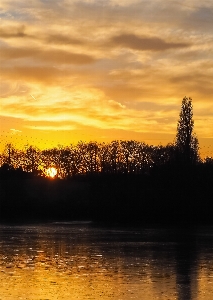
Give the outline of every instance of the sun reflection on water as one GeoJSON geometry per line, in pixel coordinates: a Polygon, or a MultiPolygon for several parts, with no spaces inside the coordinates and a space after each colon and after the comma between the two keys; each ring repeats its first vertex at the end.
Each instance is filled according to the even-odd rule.
{"type": "Polygon", "coordinates": [[[193,287],[194,296],[199,294],[199,300],[210,299],[213,293],[213,287],[209,284],[213,271],[208,269],[207,263],[203,257],[202,264],[205,268],[200,269],[198,261],[192,262],[189,268],[181,265],[185,260],[182,250],[177,252],[177,243],[167,243],[166,248],[164,243],[156,242],[148,242],[140,237],[140,231],[135,235],[130,231],[114,231],[89,228],[85,226],[62,227],[58,226],[8,227],[0,232],[0,279],[1,283],[0,290],[0,299],[8,300],[25,299],[35,300],[40,299],[57,299],[68,300],[72,299],[89,300],[109,299],[116,300],[144,299],[149,300],[158,299],[183,300],[183,294],[180,289],[190,294],[190,300],[196,299],[189,290],[193,287]],[[178,254],[181,258],[176,259],[178,254]],[[210,298],[205,298],[208,294],[210,298]]]}

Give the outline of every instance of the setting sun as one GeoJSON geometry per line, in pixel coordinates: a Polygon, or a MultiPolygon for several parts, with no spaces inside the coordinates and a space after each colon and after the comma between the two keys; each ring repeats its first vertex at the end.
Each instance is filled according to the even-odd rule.
{"type": "Polygon", "coordinates": [[[46,176],[52,178],[54,178],[57,174],[57,169],[53,167],[51,167],[47,169],[46,172],[46,176]]]}

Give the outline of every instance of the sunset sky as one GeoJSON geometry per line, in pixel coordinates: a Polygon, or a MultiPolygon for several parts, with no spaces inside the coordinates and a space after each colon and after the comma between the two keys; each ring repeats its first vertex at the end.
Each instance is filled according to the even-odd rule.
{"type": "Polygon", "coordinates": [[[191,97],[193,101],[195,128],[200,144],[203,156],[213,156],[213,0],[187,0],[183,1],[163,0],[34,0],[0,0],[0,128],[1,132],[0,149],[3,149],[6,142],[12,142],[19,148],[28,143],[43,148],[74,143],[80,140],[106,142],[118,139],[133,139],[151,144],[166,144],[174,141],[181,103],[184,96],[191,97]]]}

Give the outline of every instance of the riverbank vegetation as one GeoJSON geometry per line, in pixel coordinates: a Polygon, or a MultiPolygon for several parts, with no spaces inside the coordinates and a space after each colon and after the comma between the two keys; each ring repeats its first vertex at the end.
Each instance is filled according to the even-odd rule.
{"type": "Polygon", "coordinates": [[[60,146],[51,149],[41,150],[29,145],[23,150],[16,149],[13,145],[8,144],[0,157],[0,220],[64,220],[85,219],[103,222],[142,223],[183,223],[213,223],[213,157],[207,157],[202,161],[199,154],[199,142],[194,132],[193,109],[191,99],[185,97],[182,102],[175,142],[164,146],[154,146],[133,140],[127,141],[114,141],[110,143],[80,142],[76,145],[60,146]]]}

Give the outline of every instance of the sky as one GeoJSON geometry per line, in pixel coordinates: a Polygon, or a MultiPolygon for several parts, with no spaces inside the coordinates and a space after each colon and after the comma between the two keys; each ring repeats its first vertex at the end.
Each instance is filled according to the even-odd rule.
{"type": "Polygon", "coordinates": [[[0,149],[4,148],[5,143],[11,142],[18,147],[28,144],[32,144],[40,148],[45,148],[84,141],[108,142],[116,139],[140,141],[155,145],[163,145],[174,142],[182,99],[186,96],[192,98],[194,113],[195,129],[201,148],[202,156],[213,156],[213,0],[187,0],[183,1],[163,0],[34,0],[1,0],[0,5],[0,128],[1,132],[0,149]]]}

